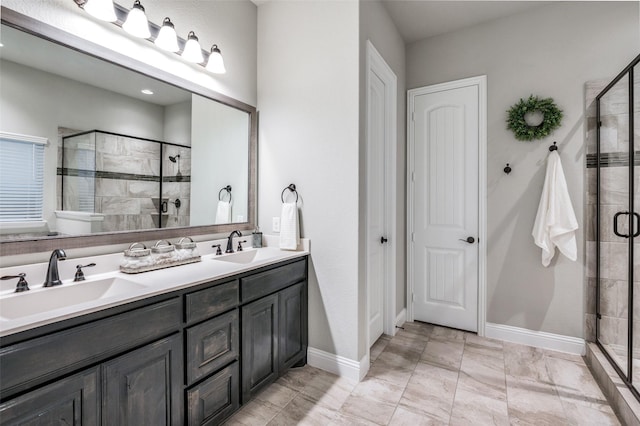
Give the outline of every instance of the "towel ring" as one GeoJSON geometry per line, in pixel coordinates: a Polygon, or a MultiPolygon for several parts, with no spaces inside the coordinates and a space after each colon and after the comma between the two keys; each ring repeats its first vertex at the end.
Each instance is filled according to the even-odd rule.
{"type": "Polygon", "coordinates": [[[284,188],[281,194],[281,199],[282,203],[285,203],[284,198],[285,191],[288,189],[290,191],[296,194],[296,204],[298,201],[299,197],[296,188],[295,184],[290,184],[290,185],[284,188]]]}
{"type": "Polygon", "coordinates": [[[232,187],[229,185],[228,185],[224,187],[219,191],[218,199],[219,197],[219,201],[222,201],[222,192],[225,191],[226,191],[229,196],[229,202],[233,201],[232,200],[232,193],[231,195],[232,187]]]}

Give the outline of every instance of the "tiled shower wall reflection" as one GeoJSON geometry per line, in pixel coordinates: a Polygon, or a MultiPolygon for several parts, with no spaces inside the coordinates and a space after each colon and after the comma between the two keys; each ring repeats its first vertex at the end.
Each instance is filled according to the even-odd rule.
{"type": "Polygon", "coordinates": [[[64,155],[60,154],[60,160],[64,159],[64,174],[62,178],[63,186],[57,185],[59,209],[100,213],[105,215],[102,225],[102,232],[124,231],[157,228],[162,217],[162,227],[177,226],[187,226],[189,222],[190,170],[190,151],[189,147],[166,146],[164,154],[162,144],[130,137],[96,132],[65,138],[64,155]],[[167,160],[168,156],[180,154],[180,169],[167,160]],[[163,196],[160,200],[161,162],[163,167],[163,196]],[[175,199],[180,199],[180,208],[176,207],[175,199]]]}
{"type": "MultiPolygon", "coordinates": [[[[628,341],[628,315],[629,311],[628,294],[628,240],[613,234],[613,217],[616,212],[629,210],[629,172],[628,163],[629,141],[629,125],[627,80],[615,86],[601,101],[601,126],[600,227],[600,311],[601,315],[599,336],[602,343],[626,352],[628,341]]],[[[589,341],[596,341],[596,259],[597,161],[596,151],[597,146],[595,98],[611,80],[599,80],[586,83],[587,147],[587,161],[586,178],[587,182],[586,215],[587,266],[585,320],[585,338],[589,341]]],[[[635,349],[640,341],[640,256],[640,244],[635,244],[634,281],[633,325],[635,349]]],[[[640,154],[636,154],[635,179],[634,187],[636,200],[640,199],[640,154]]],[[[637,130],[640,116],[635,107],[636,140],[640,140],[637,130]]],[[[620,232],[628,233],[627,221],[621,221],[620,232]]],[[[636,84],[636,91],[640,90],[640,85],[636,84]]]]}

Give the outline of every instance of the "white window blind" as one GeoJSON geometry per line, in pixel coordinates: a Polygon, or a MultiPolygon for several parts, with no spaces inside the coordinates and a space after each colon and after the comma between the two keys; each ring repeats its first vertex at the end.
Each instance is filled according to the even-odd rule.
{"type": "Polygon", "coordinates": [[[17,135],[4,134],[0,134],[0,222],[25,222],[43,220],[44,172],[44,143],[39,138],[17,135]]]}

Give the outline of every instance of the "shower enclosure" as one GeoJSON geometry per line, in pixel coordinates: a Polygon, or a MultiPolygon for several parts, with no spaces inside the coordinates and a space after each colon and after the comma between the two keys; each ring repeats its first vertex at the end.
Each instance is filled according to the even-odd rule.
{"type": "Polygon", "coordinates": [[[640,399],[640,64],[640,55],[596,96],[596,154],[588,156],[587,167],[596,168],[595,196],[595,221],[596,341],[618,373],[636,397],[640,399]]]}
{"type": "Polygon", "coordinates": [[[103,219],[100,231],[107,232],[163,228],[189,225],[189,205],[191,185],[191,147],[182,145],[102,131],[94,130],[62,137],[58,160],[57,204],[58,210],[101,214],[103,219]]]}

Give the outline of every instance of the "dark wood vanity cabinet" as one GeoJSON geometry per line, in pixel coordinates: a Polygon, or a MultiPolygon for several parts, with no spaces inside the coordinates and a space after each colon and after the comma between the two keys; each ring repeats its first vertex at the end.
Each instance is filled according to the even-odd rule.
{"type": "Polygon", "coordinates": [[[53,331],[28,331],[19,337],[0,338],[0,425],[49,425],[53,424],[88,425],[217,425],[227,418],[264,386],[274,381],[291,366],[306,362],[307,340],[307,258],[303,257],[224,279],[126,305],[74,319],[72,323],[54,325],[53,331]]]}
{"type": "Polygon", "coordinates": [[[242,307],[242,373],[242,399],[243,403],[249,400],[261,389],[274,381],[293,365],[306,362],[308,334],[307,329],[307,300],[306,259],[260,274],[256,274],[241,282],[241,292],[245,299],[245,283],[249,281],[250,299],[262,296],[258,289],[262,288],[264,293],[276,290],[276,292],[252,302],[242,307]],[[265,286],[258,286],[262,279],[265,286]]]}

